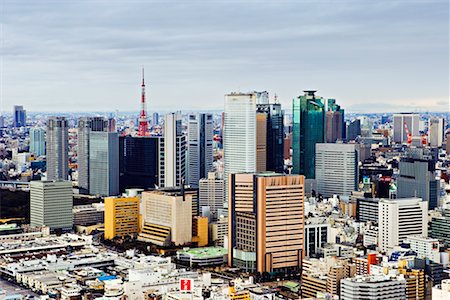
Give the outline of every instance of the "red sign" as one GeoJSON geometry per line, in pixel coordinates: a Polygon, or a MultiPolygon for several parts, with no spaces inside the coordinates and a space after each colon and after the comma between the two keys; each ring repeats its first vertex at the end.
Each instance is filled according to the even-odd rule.
{"type": "Polygon", "coordinates": [[[193,280],[191,279],[180,279],[180,291],[191,292],[192,290],[193,284],[193,280]]]}

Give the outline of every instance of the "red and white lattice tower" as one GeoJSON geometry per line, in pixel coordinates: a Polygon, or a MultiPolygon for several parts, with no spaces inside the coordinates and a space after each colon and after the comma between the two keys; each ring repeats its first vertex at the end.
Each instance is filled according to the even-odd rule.
{"type": "Polygon", "coordinates": [[[139,120],[138,132],[138,136],[149,136],[150,134],[148,124],[148,119],[146,109],[145,87],[144,74],[144,67],[142,70],[142,83],[141,88],[142,86],[141,103],[141,108],[139,120]]]}

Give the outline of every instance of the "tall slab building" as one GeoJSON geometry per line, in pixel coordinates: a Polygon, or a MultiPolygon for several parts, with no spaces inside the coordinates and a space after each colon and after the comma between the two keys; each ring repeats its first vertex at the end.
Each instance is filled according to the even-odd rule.
{"type": "Polygon", "coordinates": [[[89,193],[89,158],[90,132],[104,132],[108,131],[108,122],[105,118],[101,117],[83,117],[78,120],[78,137],[77,141],[78,145],[77,159],[78,167],[78,184],[80,191],[85,193],[89,193]]]}
{"type": "Polygon", "coordinates": [[[72,210],[73,204],[73,200],[72,183],[69,181],[30,181],[30,224],[32,227],[47,226],[52,230],[71,230],[73,225],[73,214],[72,210]]]}
{"type": "MultiPolygon", "coordinates": [[[[257,92],[252,93],[232,93],[225,96],[224,127],[224,138],[223,142],[224,154],[224,177],[227,183],[229,174],[244,172],[255,172],[257,159],[256,134],[256,112],[257,92]]],[[[226,189],[228,188],[226,184],[226,189]]]]}
{"type": "Polygon", "coordinates": [[[257,104],[257,115],[261,114],[265,115],[266,124],[265,127],[265,135],[266,139],[265,144],[266,148],[265,169],[262,171],[271,171],[279,173],[284,173],[284,112],[281,108],[281,104],[278,103],[268,104],[257,104]]]}
{"type": "Polygon", "coordinates": [[[304,176],[298,175],[285,175],[273,173],[239,173],[230,175],[229,190],[229,202],[228,211],[229,217],[228,250],[228,263],[230,267],[238,267],[250,272],[279,272],[296,271],[300,269],[303,256],[304,242],[304,176]]]}
{"type": "Polygon", "coordinates": [[[393,142],[400,143],[406,143],[408,140],[407,131],[414,137],[419,135],[420,118],[420,114],[406,113],[402,113],[398,114],[393,114],[393,142]]]}
{"type": "Polygon", "coordinates": [[[46,144],[47,146],[46,153],[47,175],[47,180],[68,180],[68,121],[63,117],[49,117],[47,124],[46,144]]]}
{"type": "Polygon", "coordinates": [[[45,155],[45,129],[43,128],[35,127],[30,129],[30,144],[29,149],[30,147],[30,152],[36,155],[37,156],[41,156],[45,155]]]}
{"type": "Polygon", "coordinates": [[[162,160],[160,164],[159,187],[176,187],[181,186],[186,174],[186,137],[182,131],[182,125],[180,117],[177,113],[169,113],[165,115],[164,132],[164,139],[161,145],[162,150],[161,155],[162,160]]]}
{"type": "Polygon", "coordinates": [[[443,142],[444,140],[445,126],[445,122],[443,118],[430,118],[429,121],[429,130],[428,134],[431,148],[432,147],[442,147],[443,142]]]}
{"type": "Polygon", "coordinates": [[[26,125],[26,110],[23,109],[23,106],[14,106],[14,118],[13,123],[14,127],[22,127],[26,125]]]}
{"type": "Polygon", "coordinates": [[[393,250],[395,246],[399,246],[407,237],[416,235],[423,236],[427,236],[428,232],[428,202],[419,198],[411,198],[407,199],[399,199],[395,200],[385,199],[381,199],[379,202],[378,224],[379,228],[378,233],[378,246],[380,251],[388,252],[393,250]]]}
{"type": "Polygon", "coordinates": [[[206,177],[213,167],[213,133],[214,127],[212,114],[200,113],[195,114],[190,114],[188,117],[188,179],[187,183],[191,186],[195,187],[199,187],[199,180],[206,177]]]}
{"type": "Polygon", "coordinates": [[[146,189],[155,188],[158,183],[160,156],[160,144],[164,137],[154,136],[140,137],[124,136],[119,137],[119,173],[120,191],[123,192],[128,188],[139,188],[146,189]]]}
{"type": "Polygon", "coordinates": [[[91,132],[89,136],[89,192],[94,195],[111,196],[119,195],[119,138],[118,133],[112,132],[91,132]]]}
{"type": "Polygon", "coordinates": [[[293,173],[298,174],[305,175],[306,179],[315,178],[315,147],[316,143],[323,143],[325,139],[325,132],[324,128],[325,122],[325,110],[324,99],[315,95],[315,91],[305,91],[305,94],[297,98],[293,99],[293,127],[292,146],[293,152],[292,156],[293,168],[293,173]]]}
{"type": "Polygon", "coordinates": [[[322,194],[325,197],[331,197],[335,194],[339,196],[350,196],[353,191],[357,190],[359,180],[358,163],[359,161],[357,148],[357,144],[346,144],[318,143],[316,146],[316,176],[318,193],[322,194]]]}

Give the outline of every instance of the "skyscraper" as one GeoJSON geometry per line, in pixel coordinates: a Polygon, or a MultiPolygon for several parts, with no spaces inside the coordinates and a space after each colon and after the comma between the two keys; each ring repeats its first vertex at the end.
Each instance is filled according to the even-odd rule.
{"type": "Polygon", "coordinates": [[[107,132],[95,131],[89,133],[89,193],[95,195],[110,196],[119,195],[119,138],[117,132],[107,132]]]}
{"type": "Polygon", "coordinates": [[[45,155],[45,129],[37,127],[34,127],[30,129],[30,152],[36,155],[37,156],[41,156],[45,155]]]}
{"type": "Polygon", "coordinates": [[[304,176],[296,175],[286,175],[271,173],[252,174],[248,173],[230,174],[230,187],[228,212],[229,216],[228,263],[230,267],[238,267],[250,272],[279,272],[296,271],[300,268],[303,255],[304,238],[303,234],[304,226],[304,176]]]}
{"type": "Polygon", "coordinates": [[[327,99],[327,109],[325,119],[326,124],[325,125],[326,143],[334,143],[338,140],[342,140],[346,136],[345,131],[346,128],[344,120],[344,109],[342,109],[340,105],[337,104],[335,99],[327,99]]]}
{"type": "Polygon", "coordinates": [[[13,126],[16,127],[22,127],[26,125],[26,112],[23,108],[23,106],[14,106],[14,121],[13,126]]]}
{"type": "Polygon", "coordinates": [[[405,143],[408,141],[407,128],[412,137],[420,135],[419,134],[420,118],[420,114],[406,113],[399,114],[393,114],[393,141],[397,143],[405,143]]]}
{"type": "Polygon", "coordinates": [[[196,114],[189,114],[188,119],[188,184],[195,187],[198,187],[200,179],[207,177],[209,171],[211,171],[213,166],[213,118],[212,114],[198,113],[196,114]]]}
{"type": "Polygon", "coordinates": [[[399,174],[397,180],[397,198],[419,197],[428,202],[430,211],[438,206],[439,192],[439,181],[435,175],[435,164],[434,160],[424,157],[420,158],[410,157],[402,157],[399,163],[399,174]]]}
{"type": "Polygon", "coordinates": [[[47,124],[46,143],[46,152],[47,174],[47,180],[56,180],[60,179],[64,180],[68,180],[68,125],[67,120],[63,117],[49,117],[47,124]]]}
{"type": "Polygon", "coordinates": [[[272,104],[257,104],[257,114],[266,114],[266,125],[265,129],[266,133],[266,165],[265,170],[280,173],[284,173],[284,113],[279,103],[272,104]]]}
{"type": "Polygon", "coordinates": [[[380,199],[379,204],[378,223],[379,229],[378,233],[379,235],[378,246],[380,251],[386,252],[401,244],[407,237],[415,235],[427,236],[428,228],[428,202],[418,198],[409,198],[407,199],[396,199],[398,200],[380,199]]]}
{"type": "Polygon", "coordinates": [[[318,143],[316,146],[316,176],[318,192],[325,197],[331,197],[335,194],[339,196],[350,196],[353,191],[357,190],[357,186],[359,181],[358,166],[358,152],[356,148],[356,144],[340,144],[318,143]]]}
{"type": "Polygon", "coordinates": [[[78,171],[78,186],[82,192],[89,193],[89,145],[90,132],[104,132],[108,131],[109,122],[102,117],[83,117],[78,120],[78,141],[77,139],[78,147],[77,155],[78,171]]]}
{"type": "Polygon", "coordinates": [[[155,126],[159,124],[159,114],[156,112],[155,111],[152,115],[152,125],[155,126]]]}
{"type": "Polygon", "coordinates": [[[168,113],[165,115],[164,132],[163,155],[163,163],[160,169],[160,174],[159,179],[161,187],[172,187],[181,186],[184,178],[185,180],[186,148],[186,138],[182,131],[182,123],[177,113],[168,113]]]}
{"type": "Polygon", "coordinates": [[[138,137],[126,136],[119,138],[119,170],[120,191],[123,192],[127,188],[141,188],[146,189],[155,188],[155,185],[159,184],[158,179],[159,173],[160,151],[160,143],[163,139],[163,137],[154,136],[144,137],[138,137]]]}
{"type": "Polygon", "coordinates": [[[444,138],[444,119],[442,118],[430,118],[429,121],[429,132],[428,132],[430,144],[431,147],[442,147],[442,145],[444,138]]]}
{"type": "MultiPolygon", "coordinates": [[[[224,137],[223,141],[224,155],[224,177],[227,191],[228,175],[232,173],[247,172],[256,172],[256,101],[257,97],[256,93],[232,93],[225,96],[224,127],[224,137]]],[[[226,198],[228,197],[226,192],[226,198]]]]}
{"type": "Polygon", "coordinates": [[[73,217],[72,208],[73,206],[72,185],[70,181],[31,181],[30,186],[30,224],[32,227],[47,226],[52,230],[60,229],[65,230],[71,230],[73,225],[73,217]]]}
{"type": "Polygon", "coordinates": [[[347,140],[352,141],[350,140],[354,140],[359,136],[361,136],[361,122],[359,119],[355,119],[351,121],[350,121],[347,126],[347,140]]]}
{"type": "Polygon", "coordinates": [[[329,143],[334,143],[338,140],[342,139],[343,135],[342,134],[342,114],[338,111],[327,111],[326,114],[326,142],[329,143]]]}
{"type": "Polygon", "coordinates": [[[301,174],[306,176],[306,178],[315,178],[315,143],[324,143],[325,135],[324,125],[325,123],[325,108],[323,98],[315,96],[315,91],[305,91],[305,95],[293,99],[293,132],[292,143],[293,155],[292,153],[293,171],[294,174],[301,174]]]}

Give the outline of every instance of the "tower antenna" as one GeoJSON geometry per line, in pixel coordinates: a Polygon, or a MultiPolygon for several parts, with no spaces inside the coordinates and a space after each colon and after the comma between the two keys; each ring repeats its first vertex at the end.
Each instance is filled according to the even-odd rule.
{"type": "Polygon", "coordinates": [[[142,69],[142,83],[141,87],[142,91],[141,92],[141,108],[139,121],[138,132],[138,136],[149,136],[150,134],[149,130],[148,119],[146,109],[145,85],[144,72],[144,66],[142,69]]]}

